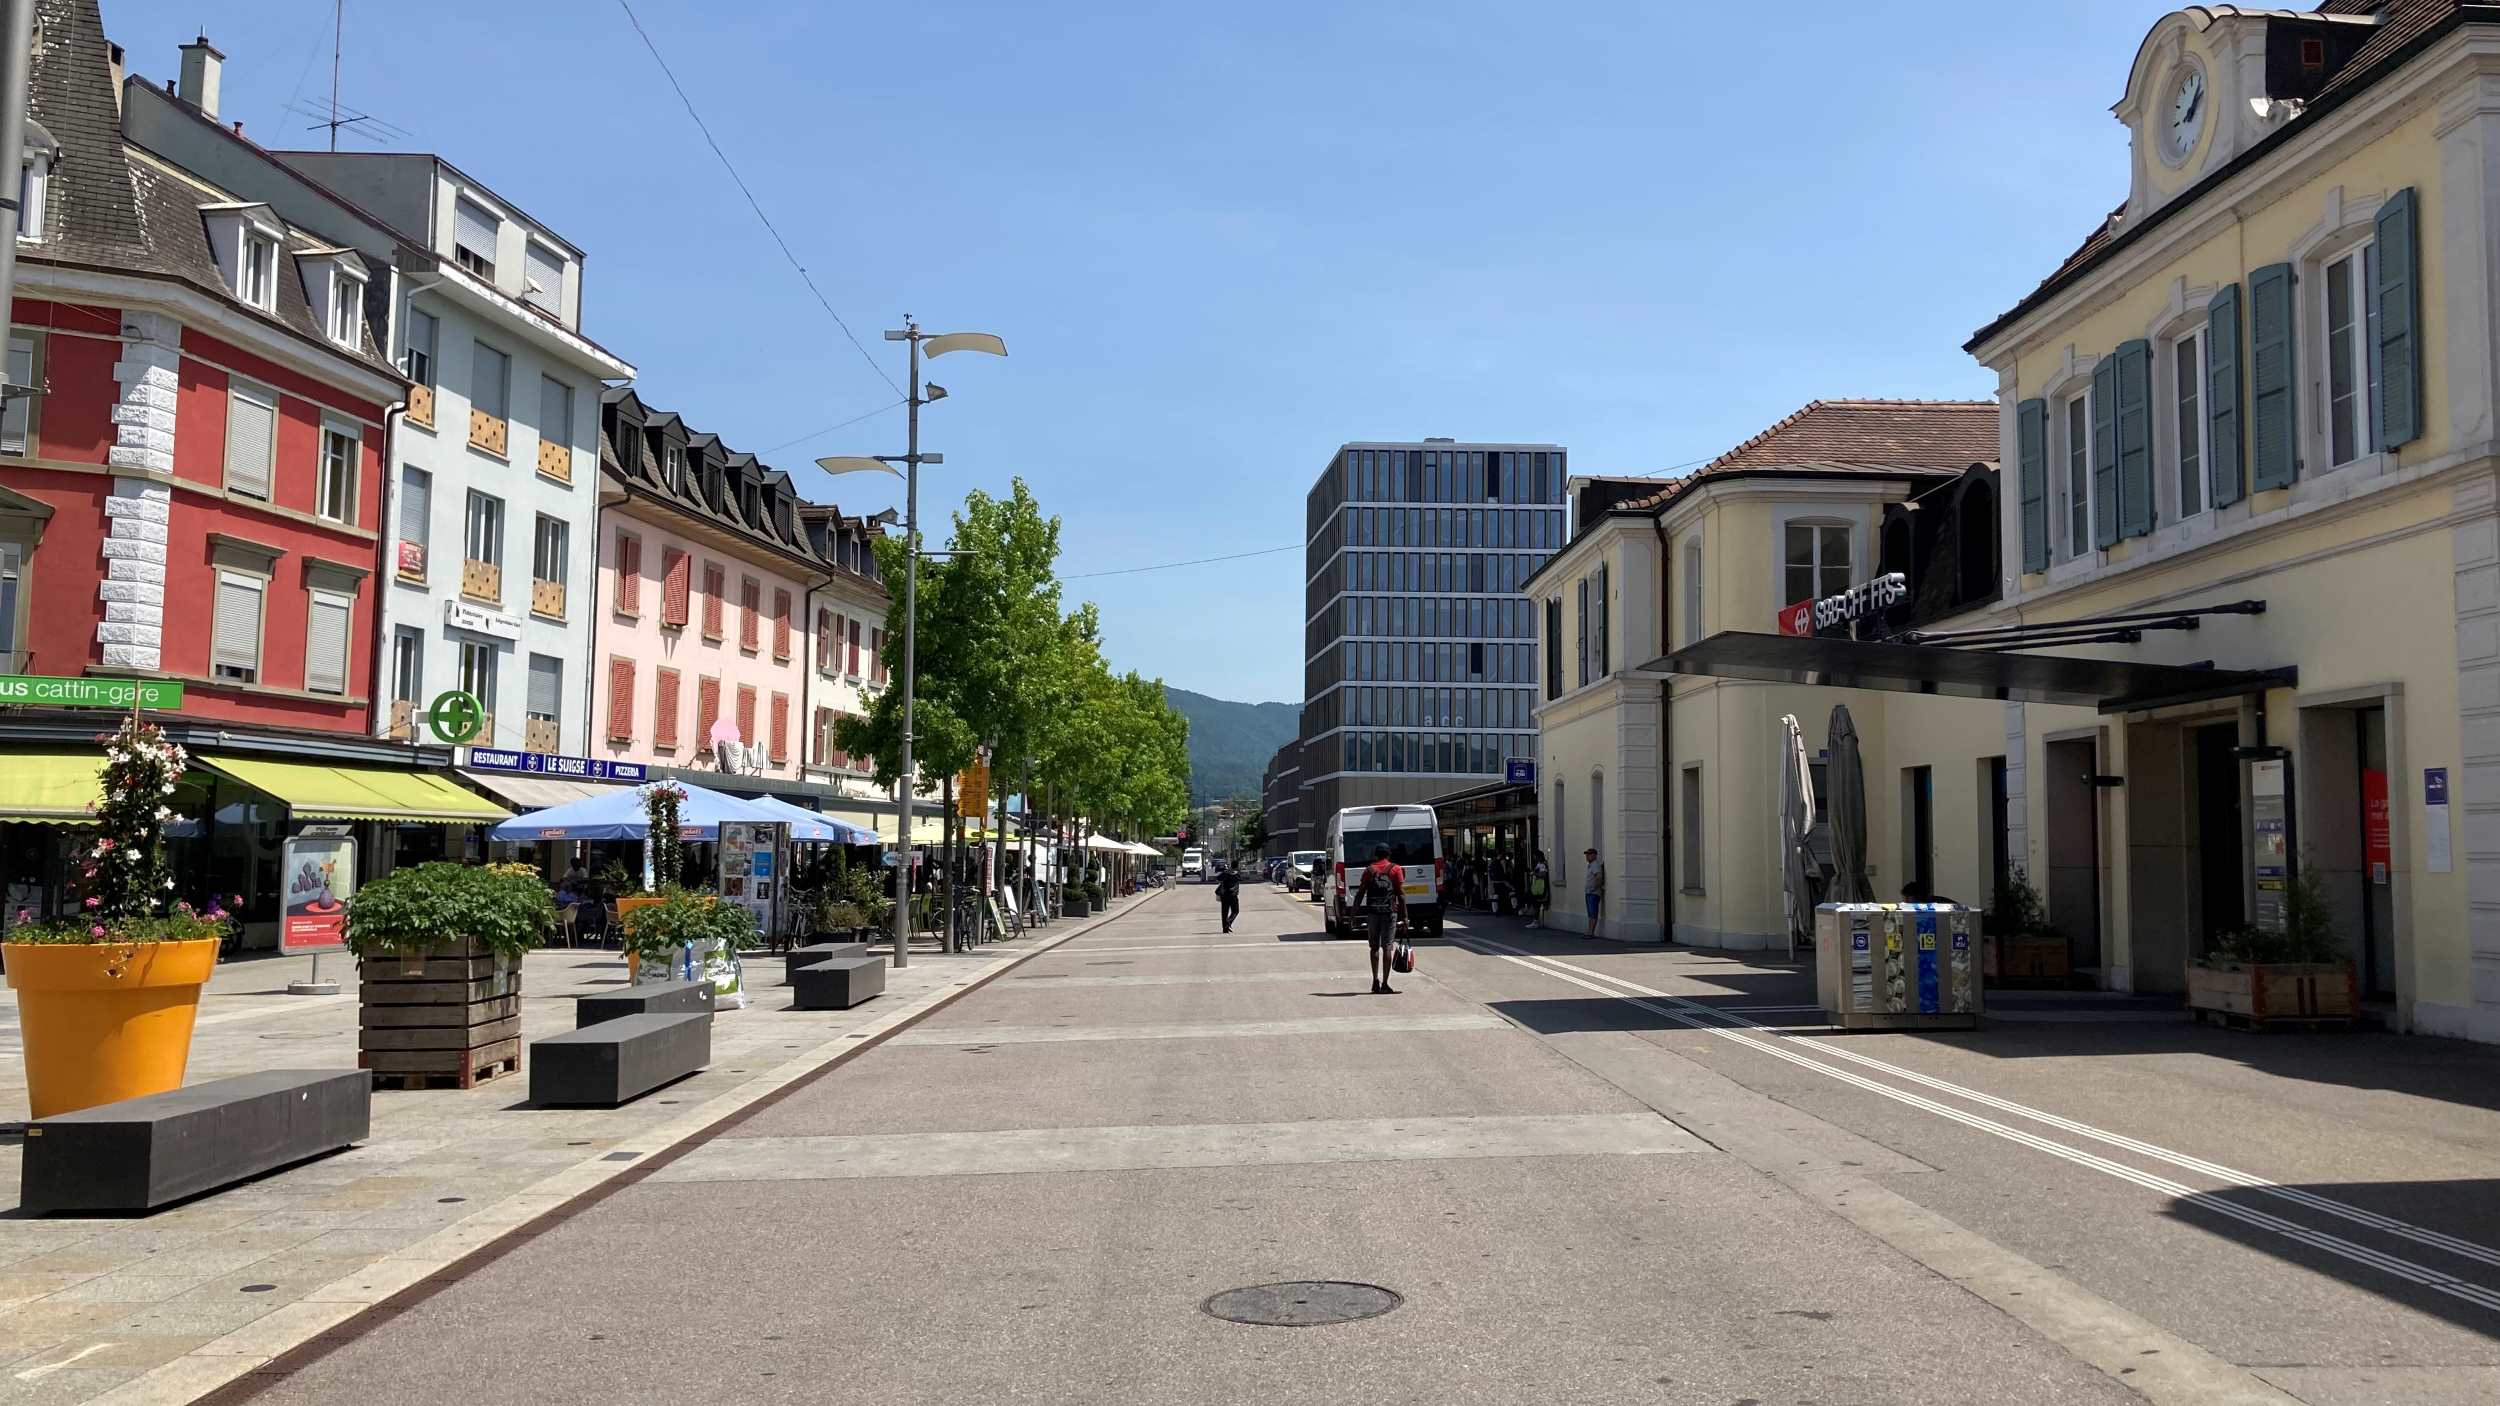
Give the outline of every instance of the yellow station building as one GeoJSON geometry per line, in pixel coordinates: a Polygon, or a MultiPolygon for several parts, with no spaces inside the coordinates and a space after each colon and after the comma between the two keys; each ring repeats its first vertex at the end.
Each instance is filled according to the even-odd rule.
{"type": "Polygon", "coordinates": [[[1550,850],[1604,832],[1620,937],[1766,945],[1782,935],[1777,838],[1777,718],[1794,712],[1817,748],[1831,700],[1849,701],[1864,746],[1875,890],[1887,897],[1910,878],[1977,905],[2015,868],[2042,891],[2080,979],[2120,991],[2175,992],[2212,935],[2262,917],[2281,889],[2267,846],[2279,841],[2323,883],[2365,997],[2394,1028],[2500,1042],[2500,118],[2500,14],[2449,0],[2332,1],[2315,12],[2195,5],[2157,21],[2134,54],[2109,56],[2132,161],[2124,203],[1966,349],[1999,378],[1986,467],[1891,463],[1892,473],[1700,475],[1645,504],[1629,489],[1583,480],[1586,520],[1533,586],[1548,603],[1540,807],[1550,850]],[[1817,597],[1901,569],[1909,594],[1833,638],[1785,638],[1766,620],[1790,602],[1802,545],[1817,597]],[[1576,632],[1585,617],[1610,641],[1603,684],[1578,684],[1576,632]],[[1981,653],[1969,631],[2027,630],[2025,649],[1981,653]],[[1598,604],[1581,613],[1579,579],[1603,565],[1598,604]]]}

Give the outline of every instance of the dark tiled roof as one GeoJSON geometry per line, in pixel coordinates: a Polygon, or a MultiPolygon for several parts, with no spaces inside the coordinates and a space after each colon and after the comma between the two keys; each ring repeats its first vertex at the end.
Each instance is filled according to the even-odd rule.
{"type": "Polygon", "coordinates": [[[1787,470],[1818,475],[1856,474],[1891,477],[1960,473],[1976,462],[1994,462],[1998,454],[1998,409],[1993,401],[1853,400],[1815,400],[1688,475],[1668,483],[1648,495],[1619,503],[1615,511],[1647,511],[1661,507],[1698,481],[1743,472],[1787,470]]]}
{"type": "Polygon", "coordinates": [[[621,445],[615,433],[621,409],[629,403],[643,414],[645,429],[667,423],[682,427],[682,417],[647,405],[627,387],[604,391],[600,446],[603,475],[635,496],[656,501],[756,541],[762,546],[802,558],[820,570],[854,576],[820,549],[808,526],[809,514],[818,508],[793,494],[792,531],[785,536],[773,511],[762,507],[754,524],[744,519],[735,485],[740,474],[750,475],[766,490],[789,488],[789,475],[762,463],[749,453],[729,450],[710,432],[692,434],[685,462],[687,485],[682,491],[665,484],[658,459],[647,451],[645,434],[626,435],[621,445]],[[715,507],[701,490],[698,469],[706,458],[725,477],[721,506],[715,507]]]}

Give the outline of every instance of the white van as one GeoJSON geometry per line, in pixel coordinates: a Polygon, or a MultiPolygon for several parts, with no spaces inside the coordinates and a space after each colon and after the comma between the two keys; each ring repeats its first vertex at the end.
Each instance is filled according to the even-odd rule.
{"type": "Polygon", "coordinates": [[[1191,847],[1183,851],[1181,861],[1181,875],[1186,878],[1194,878],[1203,876],[1205,869],[1205,852],[1203,848],[1191,847]]]}
{"type": "Polygon", "coordinates": [[[1411,804],[1351,807],[1339,811],[1331,820],[1327,842],[1326,921],[1331,934],[1356,935],[1362,930],[1355,909],[1354,888],[1377,846],[1387,845],[1391,860],[1405,871],[1404,895],[1412,933],[1439,936],[1443,924],[1439,893],[1443,864],[1436,813],[1427,805],[1411,804]]]}

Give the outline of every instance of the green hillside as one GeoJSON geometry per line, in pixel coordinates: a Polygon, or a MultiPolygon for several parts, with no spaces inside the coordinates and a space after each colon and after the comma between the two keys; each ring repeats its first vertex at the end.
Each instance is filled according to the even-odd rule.
{"type": "Polygon", "coordinates": [[[1234,795],[1257,798],[1265,768],[1274,751],[1298,734],[1298,706],[1285,703],[1243,703],[1217,699],[1166,685],[1168,702],[1188,719],[1193,805],[1234,795]]]}

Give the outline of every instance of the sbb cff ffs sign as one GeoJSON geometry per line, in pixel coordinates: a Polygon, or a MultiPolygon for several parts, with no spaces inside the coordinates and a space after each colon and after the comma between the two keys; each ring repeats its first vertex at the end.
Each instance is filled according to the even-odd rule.
{"type": "Polygon", "coordinates": [[[1777,621],[1778,633],[1789,636],[1809,636],[1838,625],[1845,625],[1894,606],[1908,597],[1906,578],[1902,573],[1889,573],[1860,583],[1847,591],[1817,600],[1800,601],[1782,608],[1777,621]]]}

